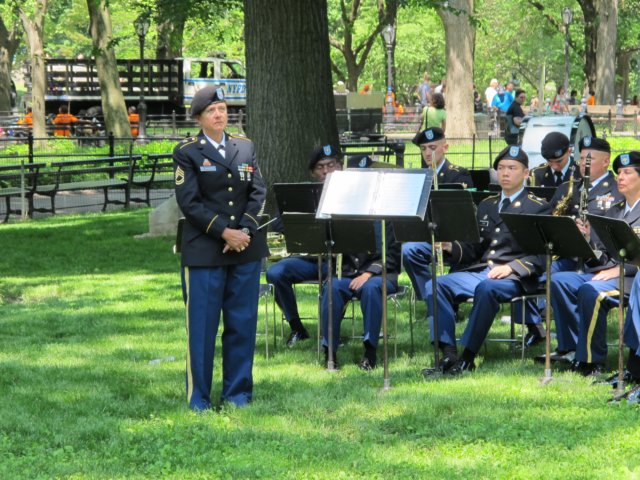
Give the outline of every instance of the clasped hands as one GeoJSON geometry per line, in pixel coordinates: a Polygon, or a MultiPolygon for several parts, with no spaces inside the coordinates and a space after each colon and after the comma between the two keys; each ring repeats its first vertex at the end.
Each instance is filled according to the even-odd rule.
{"type": "Polygon", "coordinates": [[[222,238],[225,242],[223,250],[223,254],[229,251],[234,251],[239,253],[245,250],[249,245],[251,240],[250,236],[240,230],[225,228],[222,234],[222,238]]]}

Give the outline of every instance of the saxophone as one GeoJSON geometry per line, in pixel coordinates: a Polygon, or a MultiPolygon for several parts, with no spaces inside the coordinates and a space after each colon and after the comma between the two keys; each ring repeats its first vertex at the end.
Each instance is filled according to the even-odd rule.
{"type": "Polygon", "coordinates": [[[572,171],[569,181],[569,185],[567,193],[557,204],[552,213],[553,216],[562,216],[566,214],[568,208],[572,198],[573,194],[574,184],[575,179],[572,171]]]}

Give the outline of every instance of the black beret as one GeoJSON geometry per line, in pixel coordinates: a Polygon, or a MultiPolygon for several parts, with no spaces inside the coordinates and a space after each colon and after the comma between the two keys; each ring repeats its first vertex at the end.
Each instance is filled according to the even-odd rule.
{"type": "Polygon", "coordinates": [[[437,127],[434,127],[418,132],[415,136],[412,141],[415,145],[419,145],[424,144],[443,139],[445,137],[444,133],[442,129],[437,127]]]}
{"type": "Polygon", "coordinates": [[[640,152],[636,151],[630,151],[630,152],[618,155],[615,159],[613,163],[613,170],[617,175],[619,168],[631,166],[636,167],[640,167],[640,152]]]}
{"type": "Polygon", "coordinates": [[[585,149],[589,149],[609,153],[611,152],[611,148],[609,144],[606,140],[600,138],[588,136],[584,136],[586,137],[581,138],[579,144],[579,152],[585,149]]]}
{"type": "Polygon", "coordinates": [[[313,170],[318,162],[324,159],[329,158],[333,158],[340,162],[341,154],[339,149],[332,145],[328,144],[323,146],[316,147],[311,153],[308,166],[309,170],[313,170]]]}
{"type": "Polygon", "coordinates": [[[541,155],[547,160],[559,158],[566,153],[570,145],[569,137],[560,132],[551,132],[545,136],[541,144],[541,155]]]}
{"type": "Polygon", "coordinates": [[[493,168],[497,170],[498,164],[501,160],[505,159],[510,160],[515,160],[521,163],[528,168],[528,156],[524,150],[520,146],[514,145],[509,145],[499,153],[495,160],[494,159],[493,168]]]}
{"type": "Polygon", "coordinates": [[[196,117],[210,105],[219,102],[224,102],[225,100],[224,90],[220,87],[211,85],[199,90],[193,97],[191,103],[190,114],[192,117],[196,117]]]}
{"type": "Polygon", "coordinates": [[[355,155],[348,158],[347,164],[347,168],[370,168],[373,162],[371,158],[367,155],[355,155]]]}

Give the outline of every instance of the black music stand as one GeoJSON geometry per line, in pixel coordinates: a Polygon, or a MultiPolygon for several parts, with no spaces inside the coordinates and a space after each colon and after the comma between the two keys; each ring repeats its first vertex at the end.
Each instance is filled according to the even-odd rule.
{"type": "MultiPolygon", "coordinates": [[[[480,238],[476,216],[476,211],[471,192],[465,191],[436,191],[431,194],[429,214],[431,220],[429,224],[432,246],[437,242],[448,242],[459,241],[473,243],[480,242],[480,238]]],[[[431,265],[432,273],[432,288],[434,297],[433,306],[434,362],[434,370],[439,368],[438,312],[437,303],[437,266],[434,260],[435,252],[435,246],[433,252],[431,265]]]]}
{"type": "Polygon", "coordinates": [[[277,183],[273,185],[274,191],[279,212],[290,212],[315,213],[320,200],[323,184],[319,183],[305,182],[307,183],[277,183]]]}
{"type": "MultiPolygon", "coordinates": [[[[432,288],[435,296],[437,291],[437,279],[438,275],[436,264],[434,243],[446,241],[480,242],[477,224],[475,207],[472,196],[472,192],[456,190],[449,191],[440,190],[431,192],[429,206],[430,220],[422,221],[399,221],[393,222],[397,240],[405,242],[412,241],[424,241],[431,237],[432,251],[432,288]]],[[[437,303],[434,299],[433,311],[434,355],[434,372],[439,368],[439,344],[437,303]]]]}
{"type": "Polygon", "coordinates": [[[551,316],[550,288],[552,271],[551,267],[552,257],[556,255],[563,257],[577,257],[585,259],[594,258],[595,254],[571,217],[527,214],[501,213],[502,218],[522,250],[529,254],[536,255],[546,255],[546,277],[545,292],[546,304],[545,309],[546,323],[545,362],[545,373],[541,381],[544,385],[552,381],[550,364],[551,316]]]}
{"type": "MultiPolygon", "coordinates": [[[[316,217],[320,219],[342,220],[380,220],[382,237],[382,316],[384,363],[384,390],[388,390],[390,386],[388,367],[387,300],[386,239],[386,221],[411,218],[423,220],[425,216],[434,172],[428,169],[387,170],[365,169],[338,171],[330,173],[326,178],[316,217]]],[[[332,293],[329,297],[329,319],[327,335],[328,339],[329,371],[334,367],[333,362],[332,293]]],[[[329,234],[327,238],[327,251],[330,261],[333,250],[333,240],[329,234]]],[[[329,292],[332,292],[332,275],[329,273],[329,292]]]]}
{"type": "Polygon", "coordinates": [[[596,232],[600,240],[604,245],[607,251],[619,264],[619,279],[618,288],[619,292],[618,325],[618,380],[616,392],[613,400],[619,400],[624,393],[624,369],[623,336],[624,325],[625,263],[640,265],[640,240],[630,225],[624,220],[589,214],[587,216],[590,225],[596,232]]]}

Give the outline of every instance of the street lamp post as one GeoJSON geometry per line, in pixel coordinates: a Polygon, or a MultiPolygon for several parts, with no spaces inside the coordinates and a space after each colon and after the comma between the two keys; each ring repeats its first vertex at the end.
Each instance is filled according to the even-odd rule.
{"type": "Polygon", "coordinates": [[[565,63],[564,82],[565,95],[568,95],[569,91],[569,25],[571,24],[573,15],[572,11],[569,7],[565,7],[562,12],[562,21],[563,21],[565,37],[564,48],[565,63]]]}
{"type": "Polygon", "coordinates": [[[395,39],[395,28],[390,24],[383,29],[382,34],[385,42],[387,53],[387,85],[386,108],[386,113],[393,113],[392,96],[391,96],[393,80],[392,77],[392,50],[395,39]]]}
{"type": "Polygon", "coordinates": [[[144,80],[145,76],[144,67],[144,49],[145,37],[148,31],[150,23],[149,20],[148,15],[143,13],[134,21],[135,31],[139,38],[140,54],[140,98],[138,107],[139,119],[139,130],[137,140],[140,143],[147,143],[146,126],[146,120],[147,108],[144,97],[144,80]]]}

